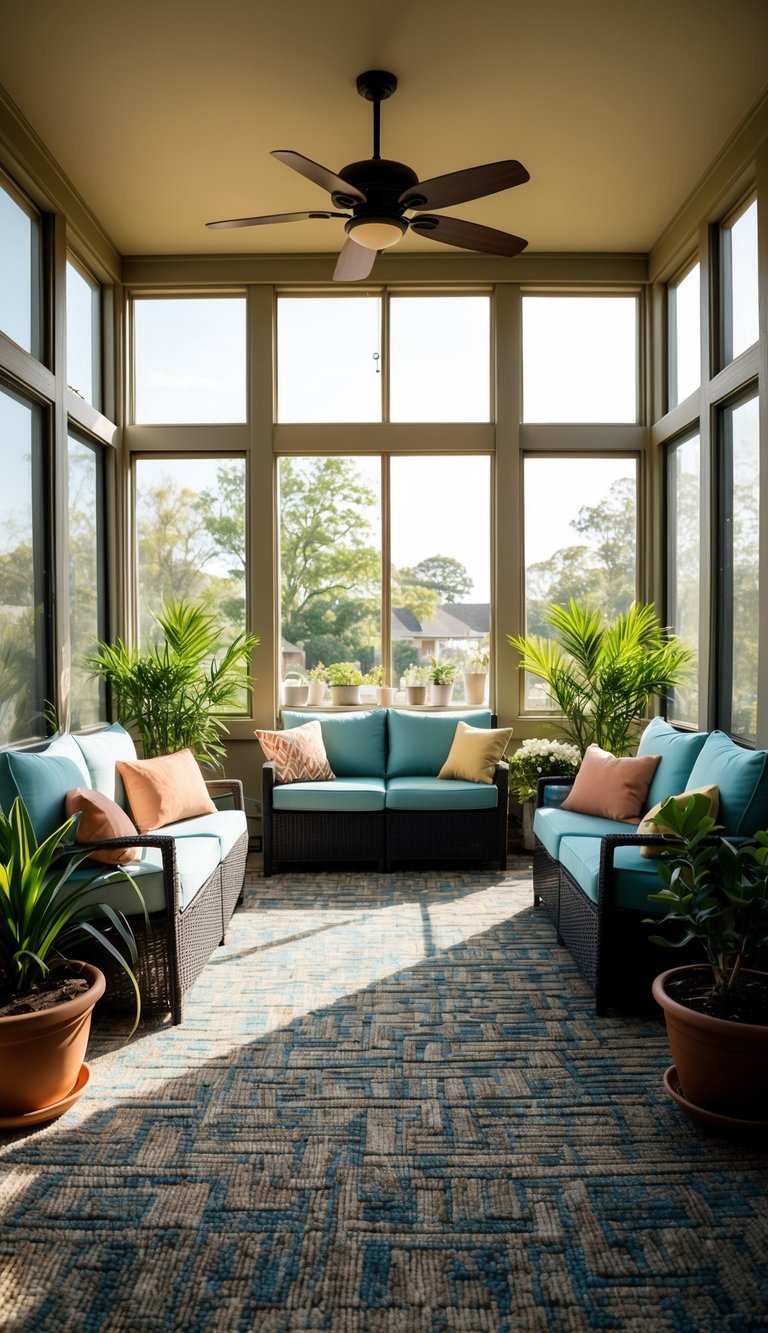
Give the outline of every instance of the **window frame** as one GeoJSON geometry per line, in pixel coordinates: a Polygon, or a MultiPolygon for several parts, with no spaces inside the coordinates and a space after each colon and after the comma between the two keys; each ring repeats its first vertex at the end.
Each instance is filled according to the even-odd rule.
{"type": "MultiPolygon", "coordinates": [[[[98,411],[102,410],[104,399],[103,347],[102,328],[103,292],[102,284],[73,250],[67,250],[66,267],[71,266],[90,289],[91,295],[91,396],[83,400],[98,411]]],[[[79,391],[67,382],[67,390],[79,396],[79,391]]],[[[67,349],[69,350],[69,326],[67,322],[67,349]]]]}
{"type": "MultiPolygon", "coordinates": [[[[753,401],[757,403],[759,414],[759,394],[757,381],[751,381],[716,406],[715,463],[717,479],[715,524],[715,553],[714,682],[715,725],[734,739],[748,747],[755,747],[758,740],[733,729],[733,670],[734,646],[732,629],[734,616],[733,575],[733,542],[728,529],[734,518],[733,471],[733,435],[726,425],[726,420],[741,406],[753,401]]],[[[758,666],[756,686],[759,704],[760,675],[758,666]]],[[[759,457],[760,444],[758,420],[757,448],[759,457]]],[[[760,571],[760,549],[758,545],[758,579],[760,571]]]]}

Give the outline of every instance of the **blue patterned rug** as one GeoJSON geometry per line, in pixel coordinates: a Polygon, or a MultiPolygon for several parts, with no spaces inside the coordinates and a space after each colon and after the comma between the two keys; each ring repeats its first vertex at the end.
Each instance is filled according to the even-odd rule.
{"type": "Polygon", "coordinates": [[[594,1018],[591,996],[540,910],[532,909],[529,862],[519,859],[506,874],[282,875],[264,882],[255,866],[228,938],[188,996],[183,1026],[149,1023],[126,1045],[126,1025],[99,1021],[90,1046],[91,1083],[81,1101],[48,1128],[0,1137],[0,1329],[81,1333],[325,1330],[329,1333],[506,1333],[513,1330],[623,1330],[686,1333],[768,1329],[768,1150],[705,1134],[685,1119],[660,1086],[667,1058],[665,1035],[655,1016],[594,1018]]]}

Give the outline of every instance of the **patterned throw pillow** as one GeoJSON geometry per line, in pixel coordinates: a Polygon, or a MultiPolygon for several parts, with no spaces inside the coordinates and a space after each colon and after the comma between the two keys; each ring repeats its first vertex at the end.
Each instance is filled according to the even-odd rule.
{"type": "Polygon", "coordinates": [[[328,762],[319,721],[315,720],[287,730],[279,731],[256,730],[254,734],[260,743],[266,759],[275,764],[275,782],[280,785],[298,782],[332,780],[335,776],[328,762]]]}

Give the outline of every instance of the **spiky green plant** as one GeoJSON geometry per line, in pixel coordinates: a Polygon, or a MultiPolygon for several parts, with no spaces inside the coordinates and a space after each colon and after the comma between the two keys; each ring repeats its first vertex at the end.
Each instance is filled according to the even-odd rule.
{"type": "Polygon", "coordinates": [[[162,632],[164,640],[141,653],[118,639],[114,644],[100,643],[97,652],[87,659],[87,666],[110,685],[121,722],[137,728],[146,758],[190,748],[199,761],[218,769],[226,752],[221,738],[229,732],[221,714],[235,711],[242,706],[243,695],[253,684],[250,668],[251,655],[260,638],[242,632],[216,656],[222,642],[222,626],[204,606],[184,601],[169,602],[155,618],[162,632]]]}
{"type": "Polygon", "coordinates": [[[579,605],[571,598],[568,607],[550,605],[545,618],[555,631],[556,639],[539,636],[507,636],[509,642],[520,654],[520,668],[544,681],[555,708],[565,719],[558,729],[583,752],[593,742],[616,755],[625,755],[633,749],[653,695],[664,695],[686,680],[693,658],[693,650],[662,626],[652,603],[634,603],[610,625],[599,610],[579,605]]]}
{"type": "Polygon", "coordinates": [[[131,875],[119,866],[105,875],[101,870],[84,882],[71,882],[73,873],[89,855],[87,849],[61,858],[61,846],[76,822],[71,818],[39,844],[24,802],[17,796],[7,817],[0,810],[0,997],[6,999],[19,995],[45,980],[52,964],[76,958],[83,943],[93,940],[121,965],[133,986],[136,1000],[135,1030],[140,1016],[140,995],[133,969],[138,954],[132,928],[124,915],[105,902],[85,901],[92,898],[95,880],[126,880],[133,886],[146,920],[146,911],[142,895],[131,875]],[[93,921],[101,919],[111,926],[122,944],[127,958],[93,921]]]}

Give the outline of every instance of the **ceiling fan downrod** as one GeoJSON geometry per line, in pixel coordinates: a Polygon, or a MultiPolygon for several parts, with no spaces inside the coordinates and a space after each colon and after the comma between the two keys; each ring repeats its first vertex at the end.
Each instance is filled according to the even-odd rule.
{"type": "Polygon", "coordinates": [[[360,96],[373,103],[373,159],[380,159],[380,112],[381,102],[388,99],[396,90],[398,81],[395,75],[387,71],[375,70],[365,72],[359,76],[356,81],[357,90],[360,96]]]}

